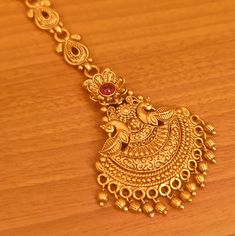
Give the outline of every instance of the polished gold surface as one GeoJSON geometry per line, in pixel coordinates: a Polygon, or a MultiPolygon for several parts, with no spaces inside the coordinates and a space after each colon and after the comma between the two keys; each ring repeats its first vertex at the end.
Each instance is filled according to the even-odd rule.
{"type": "Polygon", "coordinates": [[[156,212],[163,214],[167,213],[165,203],[179,209],[184,209],[183,202],[191,202],[196,193],[196,184],[201,187],[205,187],[205,176],[208,170],[208,163],[215,163],[215,142],[211,137],[216,133],[213,125],[205,122],[197,115],[191,114],[187,108],[183,107],[175,108],[153,105],[150,99],[138,95],[126,88],[124,79],[109,69],[100,70],[89,57],[88,48],[80,42],[81,38],[79,35],[72,35],[63,27],[59,15],[51,6],[50,1],[44,0],[26,0],[26,4],[29,8],[28,15],[40,29],[46,30],[53,35],[57,43],[56,51],[63,54],[65,61],[81,70],[88,79],[83,84],[88,91],[92,100],[99,103],[104,114],[101,127],[107,134],[107,138],[100,152],[100,157],[96,164],[96,168],[100,172],[97,179],[101,189],[98,197],[100,206],[104,206],[109,201],[109,195],[113,196],[115,206],[124,211],[144,212],[152,218],[156,212]]]}

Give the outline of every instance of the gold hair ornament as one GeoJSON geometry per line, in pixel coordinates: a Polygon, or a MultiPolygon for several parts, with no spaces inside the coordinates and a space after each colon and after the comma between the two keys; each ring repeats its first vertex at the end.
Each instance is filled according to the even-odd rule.
{"type": "Polygon", "coordinates": [[[215,163],[215,141],[211,138],[215,133],[214,125],[206,123],[197,115],[191,114],[189,110],[184,107],[174,108],[170,107],[154,106],[149,98],[144,98],[136,95],[125,87],[125,80],[109,69],[100,70],[93,62],[89,55],[89,50],[81,41],[81,35],[71,35],[69,31],[64,28],[58,13],[52,8],[49,0],[25,0],[28,10],[28,17],[32,18],[38,27],[51,33],[57,43],[56,51],[64,56],[65,61],[81,70],[87,78],[83,85],[88,91],[92,100],[99,103],[104,114],[101,127],[107,134],[107,138],[99,154],[99,159],[96,163],[96,167],[99,173],[97,179],[98,183],[101,187],[98,197],[99,205],[104,206],[112,195],[114,200],[114,205],[124,211],[143,212],[151,217],[156,213],[166,215],[168,205],[180,209],[184,209],[184,203],[191,202],[196,193],[197,187],[204,187],[208,168],[211,163],[215,163]]]}

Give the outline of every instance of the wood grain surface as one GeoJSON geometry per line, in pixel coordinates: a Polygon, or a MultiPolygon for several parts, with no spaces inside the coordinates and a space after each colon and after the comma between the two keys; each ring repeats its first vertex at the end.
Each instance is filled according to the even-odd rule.
{"type": "Polygon", "coordinates": [[[217,164],[211,167],[207,180],[207,187],[199,192],[192,204],[187,206],[184,211],[171,210],[166,217],[158,216],[152,219],[142,215],[126,214],[115,209],[110,205],[101,210],[96,199],[99,188],[96,182],[96,173],[94,165],[98,154],[106,136],[99,127],[101,116],[98,105],[89,101],[86,91],[81,87],[84,77],[71,67],[64,63],[62,57],[56,55],[54,42],[47,33],[39,31],[26,16],[26,9],[20,0],[1,0],[0,5],[0,152],[0,236],[126,236],[132,235],[137,236],[149,235],[226,236],[235,235],[235,174],[234,135],[235,103],[235,0],[229,0],[54,0],[54,6],[61,14],[64,23],[71,32],[80,33],[88,46],[96,63],[104,68],[108,67],[127,79],[127,85],[137,93],[146,96],[151,96],[154,103],[187,106],[194,112],[200,114],[202,118],[215,124],[217,131],[217,164]]]}

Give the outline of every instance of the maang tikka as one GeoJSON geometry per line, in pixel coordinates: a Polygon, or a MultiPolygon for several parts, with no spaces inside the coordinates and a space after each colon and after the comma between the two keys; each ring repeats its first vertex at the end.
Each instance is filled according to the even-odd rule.
{"type": "Polygon", "coordinates": [[[57,43],[56,52],[63,54],[66,62],[82,71],[87,78],[83,85],[88,90],[91,99],[101,105],[101,110],[104,114],[101,127],[107,134],[107,138],[99,154],[99,158],[95,165],[99,173],[97,179],[101,188],[98,197],[99,204],[103,206],[107,203],[110,197],[114,200],[114,205],[123,211],[142,212],[152,217],[155,213],[166,214],[168,205],[180,209],[184,208],[184,203],[191,202],[196,193],[197,186],[204,187],[209,164],[215,163],[215,142],[211,137],[216,133],[213,125],[205,122],[197,115],[191,114],[187,108],[183,107],[174,108],[170,107],[154,106],[149,98],[138,96],[132,91],[126,88],[124,79],[109,69],[100,70],[89,57],[89,50],[81,41],[81,35],[71,35],[69,31],[64,28],[58,13],[52,8],[49,0],[25,0],[28,11],[28,16],[33,19],[38,27],[51,33],[57,43]]]}

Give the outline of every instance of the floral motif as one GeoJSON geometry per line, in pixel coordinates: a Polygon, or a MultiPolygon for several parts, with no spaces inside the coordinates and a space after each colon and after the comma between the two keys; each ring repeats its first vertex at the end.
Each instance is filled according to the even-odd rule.
{"type": "Polygon", "coordinates": [[[136,112],[134,107],[126,103],[120,105],[116,108],[117,112],[117,115],[120,120],[124,122],[126,122],[132,118],[136,116],[136,112]]]}
{"type": "Polygon", "coordinates": [[[119,104],[123,101],[125,95],[127,90],[124,86],[125,81],[124,78],[116,76],[116,74],[109,69],[104,69],[103,73],[99,73],[95,74],[92,78],[85,81],[83,85],[85,86],[90,93],[90,98],[94,101],[98,102],[102,105],[119,104]]]}
{"type": "Polygon", "coordinates": [[[138,118],[134,118],[132,119],[131,119],[129,123],[129,127],[130,127],[132,131],[138,131],[141,127],[142,129],[142,125],[143,125],[139,119],[138,118]]]}

